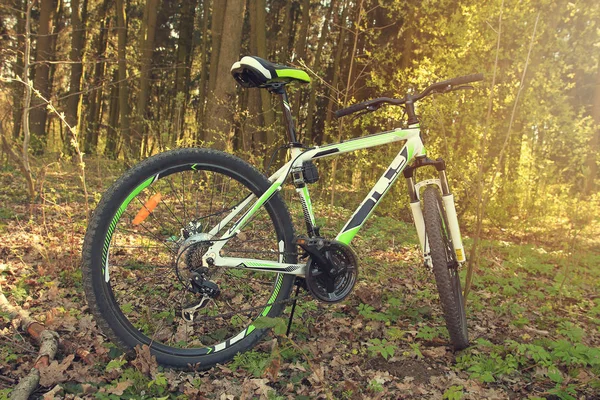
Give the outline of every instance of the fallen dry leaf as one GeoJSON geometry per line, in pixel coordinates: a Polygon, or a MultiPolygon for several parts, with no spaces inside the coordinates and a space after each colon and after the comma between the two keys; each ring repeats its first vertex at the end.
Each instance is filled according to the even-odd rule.
{"type": "Polygon", "coordinates": [[[50,365],[40,370],[40,385],[42,386],[49,387],[68,380],[68,376],[65,372],[71,365],[74,358],[74,354],[69,355],[60,363],[56,360],[51,362],[50,365]]]}
{"type": "Polygon", "coordinates": [[[119,396],[123,395],[124,391],[128,388],[133,385],[133,381],[127,380],[125,381],[119,382],[115,387],[111,387],[107,389],[107,393],[112,394],[119,396]]]}
{"type": "Polygon", "coordinates": [[[150,352],[149,345],[138,346],[135,347],[136,354],[136,358],[130,362],[137,370],[146,375],[154,375],[157,371],[158,366],[155,358],[150,352]]]}
{"type": "Polygon", "coordinates": [[[56,385],[55,387],[48,392],[44,394],[43,399],[44,400],[52,400],[56,398],[63,390],[63,389],[60,385],[56,385]]]}

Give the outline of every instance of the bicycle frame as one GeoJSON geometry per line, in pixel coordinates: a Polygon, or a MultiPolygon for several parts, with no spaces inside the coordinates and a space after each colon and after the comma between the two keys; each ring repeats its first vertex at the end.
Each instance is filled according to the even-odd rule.
{"type": "MultiPolygon", "coordinates": [[[[406,142],[389,166],[335,238],[339,242],[349,245],[389,189],[410,162],[416,157],[425,156],[425,150],[420,135],[420,128],[416,125],[405,129],[398,129],[352,139],[338,143],[312,148],[304,151],[296,147],[291,149],[291,160],[268,178],[272,185],[257,200],[255,195],[250,195],[234,208],[224,219],[211,229],[209,235],[214,236],[226,225],[238,217],[231,227],[208,249],[203,258],[205,263],[209,257],[215,265],[304,276],[306,264],[298,264],[284,263],[282,259],[283,242],[280,243],[280,256],[278,262],[255,259],[220,256],[220,251],[227,241],[239,233],[252,217],[282,186],[288,176],[300,171],[304,162],[405,140],[406,142]],[[252,205],[241,217],[237,215],[255,199],[252,205]]],[[[307,184],[296,188],[302,204],[306,224],[310,231],[316,225],[307,184]]],[[[428,259],[428,248],[420,205],[415,207],[411,201],[411,207],[421,246],[426,260],[428,259]]],[[[452,197],[447,200],[448,193],[444,193],[444,205],[450,199],[452,203],[451,210],[447,210],[451,234],[455,249],[459,246],[462,253],[462,244],[452,197]]]]}

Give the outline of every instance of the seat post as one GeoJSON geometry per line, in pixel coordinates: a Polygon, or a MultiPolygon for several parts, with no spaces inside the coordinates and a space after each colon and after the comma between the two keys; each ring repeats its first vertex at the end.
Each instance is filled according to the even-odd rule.
{"type": "Polygon", "coordinates": [[[272,93],[277,94],[281,96],[283,113],[287,132],[289,141],[292,147],[303,147],[299,142],[297,142],[294,123],[290,105],[287,93],[285,89],[285,84],[279,83],[274,85],[268,90],[272,93]]]}

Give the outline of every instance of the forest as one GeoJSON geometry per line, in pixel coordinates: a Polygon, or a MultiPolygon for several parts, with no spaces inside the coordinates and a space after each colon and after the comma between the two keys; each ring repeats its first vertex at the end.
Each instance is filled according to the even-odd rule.
{"type": "MultiPolygon", "coordinates": [[[[481,3],[471,0],[170,0],[2,0],[0,12],[0,398],[312,399],[441,399],[600,399],[600,88],[600,2],[589,0],[495,0],[481,3]],[[406,116],[402,107],[383,107],[376,111],[337,119],[334,111],[377,97],[399,98],[445,79],[482,72],[485,78],[468,89],[429,96],[417,104],[422,136],[430,158],[444,158],[469,261],[461,268],[471,347],[454,353],[450,347],[433,275],[424,267],[403,178],[397,181],[352,244],[361,266],[354,292],[342,302],[330,306],[305,295],[298,301],[290,335],[285,335],[289,305],[280,319],[268,322],[275,328],[255,348],[207,371],[187,372],[160,367],[145,346],[128,355],[100,331],[86,301],[81,266],[86,228],[104,193],[118,177],[141,160],[168,150],[195,147],[211,148],[234,154],[268,175],[289,160],[276,150],[287,143],[284,115],[279,98],[266,90],[240,87],[229,72],[233,64],[247,54],[307,71],[312,82],[286,85],[298,141],[310,148],[405,126],[406,116]],[[44,354],[49,339],[55,350],[44,354]]],[[[309,187],[321,235],[332,240],[401,148],[392,144],[316,161],[320,179],[309,187]]],[[[282,191],[298,233],[305,227],[301,208],[292,206],[296,193],[292,184],[282,191]]]]}

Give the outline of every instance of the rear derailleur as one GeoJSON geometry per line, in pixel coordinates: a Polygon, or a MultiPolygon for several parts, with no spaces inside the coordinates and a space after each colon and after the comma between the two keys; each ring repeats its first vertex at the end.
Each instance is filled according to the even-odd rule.
{"type": "Polygon", "coordinates": [[[200,309],[206,306],[210,300],[219,296],[220,290],[217,284],[205,278],[208,268],[203,267],[196,271],[192,272],[190,278],[190,284],[188,288],[189,291],[197,295],[202,296],[199,302],[194,302],[183,307],[182,312],[182,316],[184,320],[190,323],[194,321],[195,313],[200,309]]]}

